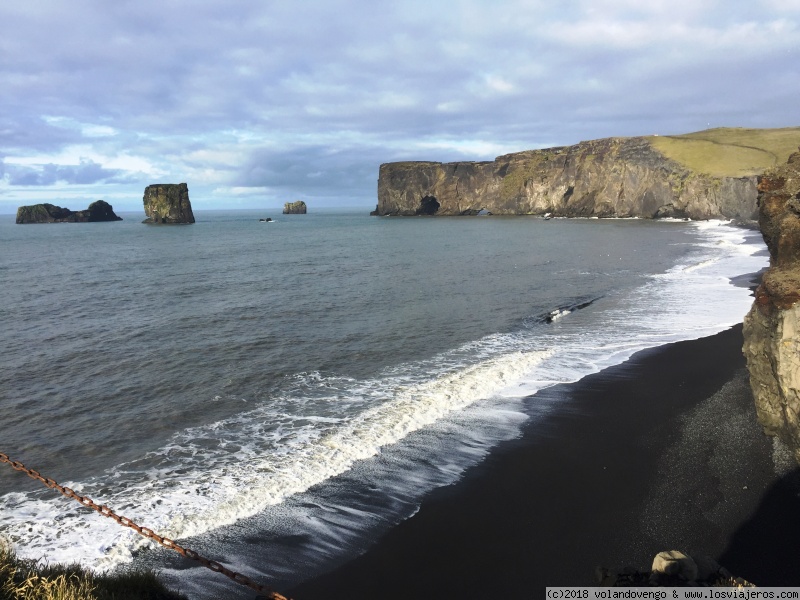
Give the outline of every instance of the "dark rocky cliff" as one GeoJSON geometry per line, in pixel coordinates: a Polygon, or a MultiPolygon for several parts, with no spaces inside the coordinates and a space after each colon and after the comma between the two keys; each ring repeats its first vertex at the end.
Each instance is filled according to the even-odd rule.
{"type": "Polygon", "coordinates": [[[118,221],[123,219],[114,213],[112,206],[103,200],[99,200],[90,204],[86,210],[76,211],[46,203],[19,207],[17,211],[16,224],[47,223],[62,223],[118,221]]]}
{"type": "Polygon", "coordinates": [[[524,214],[572,217],[637,217],[652,218],[671,217],[699,219],[717,218],[751,220],[756,216],[756,177],[719,177],[696,172],[665,156],[645,137],[600,139],[571,146],[521,152],[501,156],[490,162],[403,162],[382,164],[379,171],[377,215],[471,215],[483,210],[496,214],[524,214]]]}
{"type": "Polygon", "coordinates": [[[789,446],[800,464],[800,151],[790,156],[786,165],[767,172],[759,179],[758,190],[759,226],[770,253],[770,268],[766,271],[758,288],[753,306],[744,321],[744,352],[747,360],[751,386],[755,400],[758,419],[768,434],[778,436],[789,446]]]}
{"type": "Polygon", "coordinates": [[[186,183],[178,184],[155,184],[148,186],[145,190],[143,198],[144,210],[147,217],[142,223],[157,224],[188,224],[196,222],[194,216],[189,198],[188,187],[186,183]]]}

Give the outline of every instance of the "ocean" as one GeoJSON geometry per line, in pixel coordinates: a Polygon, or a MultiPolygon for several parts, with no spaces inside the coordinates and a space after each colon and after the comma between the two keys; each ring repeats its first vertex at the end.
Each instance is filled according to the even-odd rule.
{"type": "MultiPolygon", "coordinates": [[[[414,218],[369,217],[364,209],[331,209],[286,216],[276,211],[196,211],[197,223],[187,226],[147,226],[138,213],[122,213],[123,222],[15,226],[13,215],[0,215],[0,348],[0,451],[113,510],[247,576],[282,589],[342,563],[394,525],[414,514],[426,492],[453,483],[497,446],[557,407],[538,400],[537,390],[574,380],[623,362],[638,350],[713,334],[740,322],[753,301],[748,288],[734,281],[769,264],[760,233],[713,222],[486,217],[414,218]]],[[[23,557],[79,563],[99,571],[140,564],[157,569],[167,583],[196,598],[250,598],[254,593],[163,549],[0,464],[0,533],[23,557]]]]}

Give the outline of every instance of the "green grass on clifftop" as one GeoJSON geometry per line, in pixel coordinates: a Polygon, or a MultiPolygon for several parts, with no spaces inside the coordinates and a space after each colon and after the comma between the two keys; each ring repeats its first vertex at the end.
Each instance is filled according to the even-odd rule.
{"type": "Polygon", "coordinates": [[[760,174],[770,167],[785,163],[791,153],[797,151],[800,144],[800,127],[776,129],[718,128],[688,134],[673,136],[647,136],[653,146],[667,157],[684,165],[692,171],[720,177],[742,177],[760,174]]]}

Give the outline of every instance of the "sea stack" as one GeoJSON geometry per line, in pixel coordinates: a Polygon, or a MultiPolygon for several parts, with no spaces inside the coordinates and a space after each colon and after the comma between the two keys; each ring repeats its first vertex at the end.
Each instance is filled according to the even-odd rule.
{"type": "Polygon", "coordinates": [[[103,222],[108,221],[118,221],[123,219],[114,213],[112,206],[103,200],[99,200],[90,204],[86,210],[74,211],[47,203],[18,207],[16,218],[16,224],[51,223],[103,222]]]}
{"type": "Polygon", "coordinates": [[[744,349],[759,422],[767,434],[777,436],[790,447],[796,460],[800,463],[800,151],[790,156],[786,165],[768,171],[758,179],[759,226],[770,254],[770,268],[763,274],[762,282],[756,291],[754,304],[744,320],[744,349]]]}
{"type": "Polygon", "coordinates": [[[147,217],[142,223],[155,224],[187,224],[195,222],[189,198],[188,187],[186,183],[178,184],[154,184],[146,187],[143,198],[144,210],[147,217]]]}
{"type": "Polygon", "coordinates": [[[288,202],[284,204],[283,214],[307,214],[307,208],[305,202],[301,200],[293,202],[288,202]]]}

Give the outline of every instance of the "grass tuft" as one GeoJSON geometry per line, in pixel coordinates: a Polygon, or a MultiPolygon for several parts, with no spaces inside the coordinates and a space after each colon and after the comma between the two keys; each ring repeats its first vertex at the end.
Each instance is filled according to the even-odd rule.
{"type": "Polygon", "coordinates": [[[136,570],[129,570],[107,575],[96,575],[83,569],[78,565],[44,565],[37,561],[24,560],[17,557],[13,551],[0,540],[0,600],[187,600],[185,596],[180,595],[167,589],[152,571],[136,570]]]}

